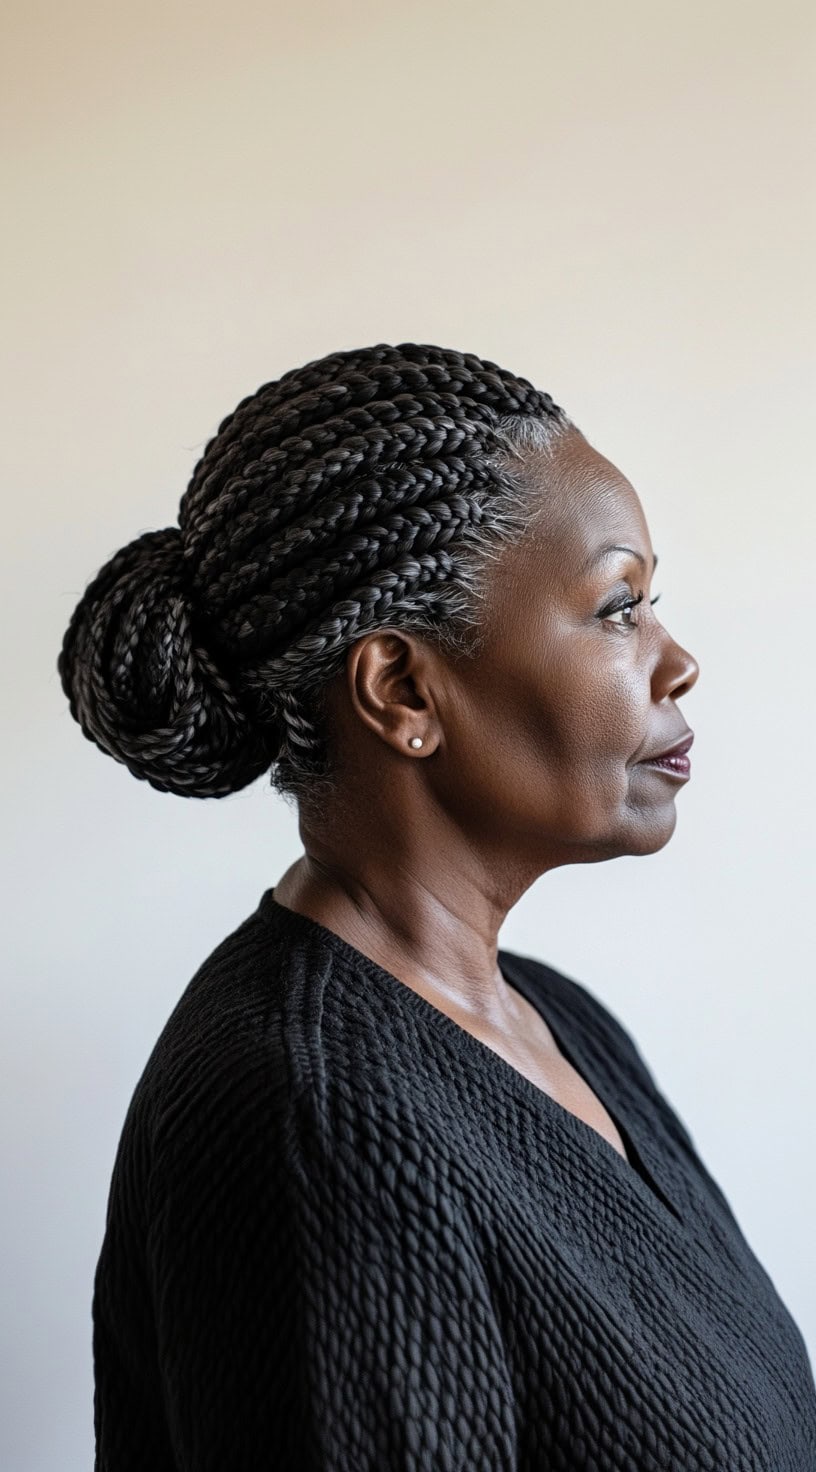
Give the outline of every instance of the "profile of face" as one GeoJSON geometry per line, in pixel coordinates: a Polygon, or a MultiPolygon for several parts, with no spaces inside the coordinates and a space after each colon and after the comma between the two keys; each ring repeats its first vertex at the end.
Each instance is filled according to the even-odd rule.
{"type": "MultiPolygon", "coordinates": [[[[527,451],[523,473],[540,507],[521,541],[503,547],[491,568],[483,610],[485,639],[475,658],[451,660],[414,635],[382,629],[357,641],[329,697],[346,771],[346,793],[368,795],[364,850],[399,840],[422,868],[442,854],[463,856],[512,894],[553,866],[655,852],[668,842],[676,822],[675,798],[687,779],[683,761],[657,766],[654,759],[692,734],[677,703],[698,679],[698,664],[663,627],[652,604],[653,546],[638,495],[623,474],[592,447],[579,431],[571,429],[548,451],[527,451]],[[410,750],[410,739],[419,735],[423,749],[410,750]]],[[[338,821],[346,843],[361,814],[352,800],[338,821]]]]}
{"type": "MultiPolygon", "coordinates": [[[[486,599],[486,640],[475,659],[451,662],[385,631],[363,638],[352,652],[345,678],[359,714],[402,758],[389,775],[390,793],[414,777],[430,786],[422,796],[482,854],[508,854],[534,870],[657,851],[670,839],[676,822],[675,799],[688,776],[688,760],[654,761],[692,735],[677,702],[697,681],[698,665],[661,625],[653,605],[654,552],[641,504],[628,480],[573,429],[549,452],[529,452],[523,469],[533,488],[541,486],[541,509],[525,537],[499,554],[486,599]],[[423,754],[407,753],[408,738],[423,731],[423,754]]],[[[384,747],[378,741],[362,750],[359,769],[368,780],[384,747]]]]}
{"type": "Polygon", "coordinates": [[[527,852],[538,851],[544,866],[655,852],[669,840],[676,822],[675,798],[687,778],[682,762],[658,767],[653,760],[691,734],[678,704],[698,678],[697,662],[664,629],[652,604],[653,548],[640,500],[629,481],[577,431],[570,431],[551,454],[530,452],[525,473],[541,486],[542,510],[528,536],[500,556],[489,592],[488,638],[476,661],[433,689],[447,754],[440,778],[445,806],[478,823],[487,839],[497,826],[527,852]]]}

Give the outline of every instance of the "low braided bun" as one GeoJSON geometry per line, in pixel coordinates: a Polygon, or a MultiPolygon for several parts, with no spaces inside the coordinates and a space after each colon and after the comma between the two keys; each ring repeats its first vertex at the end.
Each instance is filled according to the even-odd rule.
{"type": "Polygon", "coordinates": [[[528,448],[545,448],[572,423],[547,394],[485,359],[435,346],[406,343],[335,353],[287,373],[240,402],[206,446],[179,506],[179,526],[145,533],[116,554],[89,584],[71,619],[57,663],[62,686],[85,736],[159,791],[214,798],[240,790],[269,769],[277,791],[303,805],[324,800],[332,791],[331,745],[322,696],[357,638],[387,625],[421,633],[449,654],[472,658],[480,646],[479,604],[500,546],[523,535],[536,512],[518,466],[528,448]]]}
{"type": "Polygon", "coordinates": [[[88,739],[160,791],[192,796],[220,796],[244,788],[270,766],[270,749],[242,707],[224,674],[198,639],[185,585],[186,573],[178,527],[145,533],[116,554],[101,570],[74,611],[58,660],[58,671],[73,714],[88,739]]]}

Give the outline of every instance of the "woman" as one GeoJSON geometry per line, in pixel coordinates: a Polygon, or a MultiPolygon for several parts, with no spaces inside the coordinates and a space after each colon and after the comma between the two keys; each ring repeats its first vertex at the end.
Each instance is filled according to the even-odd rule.
{"type": "Polygon", "coordinates": [[[536,879],[555,866],[658,851],[672,835],[692,737],[679,705],[698,677],[695,661],[658,622],[651,590],[655,559],[637,493],[543,391],[475,355],[409,343],[334,354],[286,374],[243,400],[207,446],[180,504],[179,527],[143,534],[103,567],[75,611],[58,661],[63,687],[85,735],[160,791],[205,798],[237,791],[265,772],[298,814],[304,853],[200,966],[165,1025],[135,1089],[117,1151],[93,1299],[97,1470],[453,1469],[708,1469],[800,1472],[816,1466],[816,1389],[802,1337],[626,1029],[588,990],[535,959],[496,947],[505,915],[536,879]]]}

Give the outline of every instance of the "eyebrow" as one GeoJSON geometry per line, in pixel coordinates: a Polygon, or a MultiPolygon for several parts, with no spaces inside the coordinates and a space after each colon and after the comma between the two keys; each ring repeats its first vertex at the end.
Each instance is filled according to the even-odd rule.
{"type": "MultiPolygon", "coordinates": [[[[585,565],[587,569],[598,561],[614,552],[620,552],[634,557],[645,569],[647,565],[646,558],[638,551],[630,547],[616,544],[612,544],[603,547],[596,552],[592,554],[585,565]]],[[[657,568],[658,556],[654,554],[652,572],[657,568]]]]}

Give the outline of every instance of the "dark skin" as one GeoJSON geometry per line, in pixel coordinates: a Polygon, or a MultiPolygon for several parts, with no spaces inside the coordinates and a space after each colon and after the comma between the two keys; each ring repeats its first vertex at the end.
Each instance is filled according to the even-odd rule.
{"type": "Polygon", "coordinates": [[[647,763],[689,731],[677,702],[697,681],[698,665],[662,626],[650,602],[654,555],[643,511],[631,483],[575,429],[551,453],[528,452],[524,473],[541,495],[541,507],[527,535],[493,563],[486,607],[487,641],[473,663],[445,659],[419,636],[385,628],[357,640],[328,693],[340,777],[338,797],[316,825],[300,819],[304,852],[274,888],[277,901],[327,926],[485,1043],[625,1153],[618,1131],[598,1099],[563,1056],[543,1018],[503,977],[497,963],[498,934],[508,912],[538,877],[556,866],[655,852],[667,844],[676,823],[675,798],[684,779],[647,763]]]}

